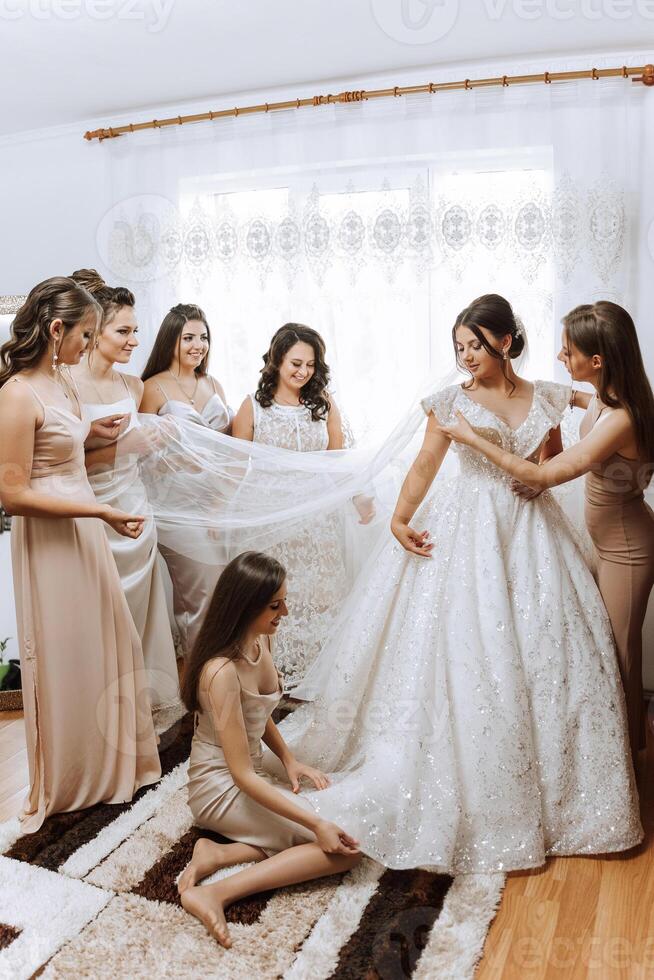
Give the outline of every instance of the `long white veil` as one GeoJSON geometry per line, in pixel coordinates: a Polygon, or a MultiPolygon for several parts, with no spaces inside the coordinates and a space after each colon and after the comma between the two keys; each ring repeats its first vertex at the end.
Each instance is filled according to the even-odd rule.
{"type": "Polygon", "coordinates": [[[409,406],[398,412],[398,421],[389,434],[366,447],[335,451],[297,452],[236,439],[196,423],[170,416],[140,415],[138,434],[118,441],[118,454],[138,454],[140,472],[162,545],[191,560],[215,566],[217,574],[233,557],[246,550],[268,551],[299,535],[310,535],[317,524],[328,518],[338,540],[348,581],[352,581],[381,534],[387,530],[401,484],[418,446],[425,415],[420,400],[453,379],[453,375],[422,386],[409,406]]]}

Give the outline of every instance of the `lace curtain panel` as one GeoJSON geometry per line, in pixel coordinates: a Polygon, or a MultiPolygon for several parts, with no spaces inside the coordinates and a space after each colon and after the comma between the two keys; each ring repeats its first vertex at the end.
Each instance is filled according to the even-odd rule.
{"type": "MultiPolygon", "coordinates": [[[[235,119],[219,124],[143,133],[102,146],[111,155],[112,203],[98,230],[98,248],[111,280],[131,285],[137,294],[142,343],[133,367],[139,369],[165,311],[175,302],[197,302],[206,309],[212,329],[212,366],[235,405],[256,386],[262,355],[274,330],[287,319],[309,323],[325,335],[337,394],[359,435],[387,429],[428,378],[442,377],[453,365],[451,327],[457,311],[486,290],[507,294],[525,323],[529,342],[527,376],[566,380],[557,361],[561,316],[575,304],[604,296],[635,309],[642,264],[634,246],[640,233],[637,201],[646,181],[640,150],[652,104],[645,89],[617,80],[404,98],[392,101],[235,119]]],[[[515,70],[535,70],[525,63],[515,70]]]]}

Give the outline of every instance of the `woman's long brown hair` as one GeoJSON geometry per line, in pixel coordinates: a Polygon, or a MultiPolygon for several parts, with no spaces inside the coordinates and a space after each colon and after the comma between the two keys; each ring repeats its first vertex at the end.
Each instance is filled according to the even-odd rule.
{"type": "Polygon", "coordinates": [[[562,319],[567,341],[588,357],[599,355],[602,361],[598,387],[599,399],[607,406],[624,408],[631,418],[641,460],[645,463],[654,462],[654,396],[647,376],[633,319],[625,309],[611,301],[599,301],[593,304],[584,304],[576,307],[562,319]]]}
{"type": "Polygon", "coordinates": [[[312,376],[300,390],[299,401],[311,411],[312,421],[327,420],[331,405],[327,391],[330,375],[329,368],[325,360],[325,344],[320,334],[312,328],[300,323],[287,323],[277,330],[271,341],[269,349],[263,356],[264,363],[255,398],[262,407],[270,407],[273,403],[279,380],[279,370],[288,351],[298,342],[304,342],[313,348],[315,361],[314,372],[312,376]]]}
{"type": "Polygon", "coordinates": [[[230,562],[220,575],[199,634],[185,667],[181,693],[184,703],[189,711],[201,710],[198,699],[198,686],[203,667],[212,659],[218,656],[236,659],[240,656],[240,647],[244,640],[249,626],[265,608],[279,590],[286,578],[286,569],[275,559],[263,553],[250,551],[242,553],[230,562]]]}
{"type": "Polygon", "coordinates": [[[192,319],[204,323],[208,340],[208,348],[207,353],[195,370],[197,376],[207,375],[211,341],[211,336],[207,318],[201,308],[193,304],[178,304],[169,311],[164,318],[159,329],[145,367],[140,378],[144,381],[170,368],[175,356],[179,356],[181,337],[185,324],[192,319]]]}
{"type": "Polygon", "coordinates": [[[93,316],[95,329],[102,312],[100,305],[84,287],[67,277],[53,277],[34,286],[12,322],[10,339],[0,347],[0,387],[18,372],[35,367],[40,361],[51,343],[50,326],[53,320],[61,320],[66,332],[89,316],[93,316]]]}

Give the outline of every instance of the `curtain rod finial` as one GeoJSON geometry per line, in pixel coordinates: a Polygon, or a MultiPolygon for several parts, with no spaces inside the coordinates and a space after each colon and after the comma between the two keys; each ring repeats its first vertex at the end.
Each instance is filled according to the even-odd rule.
{"type": "Polygon", "coordinates": [[[632,79],[633,82],[641,83],[648,87],[654,86],[654,64],[646,64],[643,69],[643,74],[632,79]]]}

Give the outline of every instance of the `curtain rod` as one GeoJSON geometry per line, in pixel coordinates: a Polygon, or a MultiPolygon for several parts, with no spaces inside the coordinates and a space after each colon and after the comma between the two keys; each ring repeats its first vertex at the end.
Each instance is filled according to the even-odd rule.
{"type": "Polygon", "coordinates": [[[581,79],[599,80],[603,78],[620,77],[649,86],[654,86],[654,64],[648,64],[644,66],[557,72],[510,76],[506,75],[488,78],[408,86],[396,86],[384,89],[344,91],[335,95],[329,94],[291,100],[184,115],[87,131],[83,137],[88,141],[109,139],[144,130],[204,121],[291,109],[334,104],[357,103],[373,99],[392,98],[415,94],[435,94],[439,92],[538,83],[548,84],[581,79]]]}

